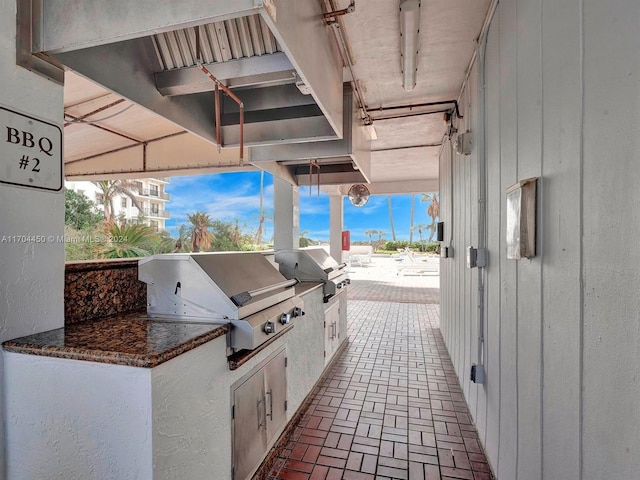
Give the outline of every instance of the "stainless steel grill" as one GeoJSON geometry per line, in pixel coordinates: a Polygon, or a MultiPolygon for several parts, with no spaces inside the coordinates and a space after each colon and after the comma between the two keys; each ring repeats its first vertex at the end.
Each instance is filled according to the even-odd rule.
{"type": "Polygon", "coordinates": [[[344,270],[346,263],[338,264],[323,248],[310,248],[299,250],[281,250],[276,252],[275,259],[279,266],[280,271],[287,279],[295,279],[301,281],[319,281],[324,282],[324,297],[325,303],[331,297],[339,293],[351,282],[344,270]]]}
{"type": "Polygon", "coordinates": [[[286,329],[295,318],[303,314],[303,302],[295,294],[294,286],[298,280],[288,280],[261,253],[228,253],[174,254],[155,255],[139,261],[139,279],[147,284],[147,316],[157,319],[219,323],[231,323],[230,346],[233,350],[254,349],[274,335],[286,329]]]}

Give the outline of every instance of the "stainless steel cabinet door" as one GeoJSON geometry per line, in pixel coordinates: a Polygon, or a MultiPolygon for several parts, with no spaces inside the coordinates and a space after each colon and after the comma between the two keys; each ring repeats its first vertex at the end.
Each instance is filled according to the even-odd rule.
{"type": "Polygon", "coordinates": [[[245,480],[261,459],[267,448],[267,408],[265,404],[264,373],[262,368],[236,388],[233,395],[233,399],[235,407],[233,432],[234,436],[233,444],[235,476],[235,480],[245,480]]]}
{"type": "Polygon", "coordinates": [[[267,443],[269,444],[279,432],[280,433],[286,422],[287,381],[286,360],[286,351],[284,350],[266,364],[264,368],[265,388],[265,393],[267,409],[267,443]]]}
{"type": "Polygon", "coordinates": [[[339,308],[339,302],[335,301],[325,309],[325,364],[330,361],[339,343],[339,331],[340,327],[339,323],[340,319],[339,308]]]}

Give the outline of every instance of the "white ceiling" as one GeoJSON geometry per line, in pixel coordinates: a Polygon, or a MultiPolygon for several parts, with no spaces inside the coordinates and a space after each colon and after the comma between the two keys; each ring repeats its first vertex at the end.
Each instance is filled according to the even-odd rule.
{"type": "MultiPolygon", "coordinates": [[[[414,91],[403,90],[400,60],[399,0],[356,0],[356,11],[341,17],[352,56],[354,74],[366,107],[373,118],[398,114],[400,111],[380,111],[387,107],[449,101],[457,99],[491,0],[422,0],[417,82],[414,91]]],[[[75,122],[65,125],[65,158],[67,176],[77,178],[109,172],[126,174],[147,168],[155,160],[144,157],[143,144],[160,146],[163,137],[182,135],[193,138],[199,149],[198,162],[190,163],[184,158],[163,160],[155,163],[167,167],[166,174],[217,169],[238,169],[239,149],[223,149],[220,153],[215,145],[208,146],[179,126],[140,106],[134,105],[128,100],[110,106],[121,97],[68,70],[65,76],[65,113],[77,117],[107,106],[84,120],[101,120],[94,123],[75,122]],[[102,165],[96,156],[109,151],[108,159],[118,165],[102,165]],[[176,165],[173,170],[166,165],[176,165]],[[125,157],[114,161],[117,156],[125,157]]],[[[371,142],[371,182],[395,182],[393,187],[401,193],[403,182],[415,188],[417,180],[432,181],[437,178],[439,145],[445,133],[443,114],[414,115],[418,112],[431,111],[440,107],[413,109],[409,117],[373,120],[378,139],[371,142]]],[[[337,8],[345,8],[350,0],[334,1],[337,8]]],[[[154,148],[153,152],[162,152],[163,148],[154,148]]]]}

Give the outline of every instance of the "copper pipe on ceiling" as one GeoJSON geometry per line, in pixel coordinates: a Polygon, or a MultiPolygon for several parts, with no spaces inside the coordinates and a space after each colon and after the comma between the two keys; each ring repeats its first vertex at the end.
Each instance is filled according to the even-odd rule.
{"type": "Polygon", "coordinates": [[[221,103],[220,95],[220,91],[218,83],[215,83],[215,111],[216,133],[216,139],[218,146],[218,151],[223,146],[222,142],[221,125],[221,114],[220,101],[221,103]]]}
{"type": "Polygon", "coordinates": [[[320,165],[316,159],[309,159],[309,196],[311,196],[311,189],[313,185],[313,168],[316,167],[317,181],[317,194],[319,199],[320,193],[320,165]]]}
{"type": "Polygon", "coordinates": [[[215,83],[216,130],[218,146],[221,147],[223,144],[220,121],[220,105],[219,88],[221,90],[238,104],[240,112],[240,166],[243,166],[243,153],[244,147],[243,143],[244,117],[244,104],[227,86],[222,83],[203,65],[200,53],[200,28],[199,25],[196,29],[196,64],[201,71],[215,83]]]}

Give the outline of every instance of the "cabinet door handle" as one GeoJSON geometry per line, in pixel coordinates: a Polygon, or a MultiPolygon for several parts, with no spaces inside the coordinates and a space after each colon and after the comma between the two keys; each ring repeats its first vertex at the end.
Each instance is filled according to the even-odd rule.
{"type": "MultiPolygon", "coordinates": [[[[267,415],[266,397],[266,393],[262,398],[258,400],[257,404],[258,412],[258,419],[259,423],[258,425],[258,429],[261,429],[263,426],[266,430],[267,425],[267,421],[268,413],[267,415]],[[262,409],[263,417],[264,421],[263,422],[260,418],[260,406],[262,403],[262,409]]],[[[267,393],[270,394],[270,392],[267,393]]]]}
{"type": "Polygon", "coordinates": [[[270,389],[265,395],[265,423],[267,418],[268,416],[273,422],[273,400],[272,389],[270,389]],[[267,394],[269,397],[269,412],[267,415],[266,398],[267,394]]]}

